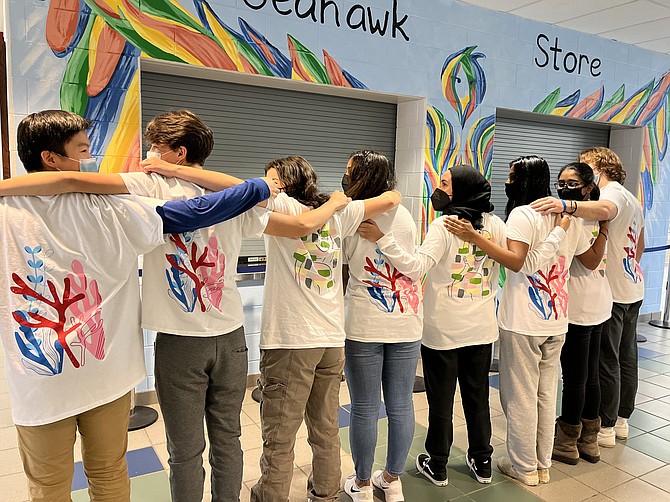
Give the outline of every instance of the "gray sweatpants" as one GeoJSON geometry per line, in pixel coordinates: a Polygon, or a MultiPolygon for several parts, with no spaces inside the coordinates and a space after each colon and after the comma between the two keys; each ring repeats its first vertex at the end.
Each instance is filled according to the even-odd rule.
{"type": "Polygon", "coordinates": [[[550,468],[554,436],[554,423],[556,416],[556,403],[559,372],[560,354],[566,335],[544,337],[524,335],[500,329],[500,394],[501,402],[507,421],[507,451],[512,464],[519,472],[530,473],[539,468],[550,468]]]}
{"type": "Polygon", "coordinates": [[[155,370],[157,395],[165,423],[170,470],[170,487],[173,502],[198,502],[202,501],[205,476],[202,456],[205,449],[204,420],[210,442],[211,488],[212,502],[238,502],[242,483],[243,456],[239,438],[241,434],[240,415],[245,392],[248,364],[244,328],[240,328],[227,334],[210,337],[186,336],[158,333],[156,341],[155,370]]]}

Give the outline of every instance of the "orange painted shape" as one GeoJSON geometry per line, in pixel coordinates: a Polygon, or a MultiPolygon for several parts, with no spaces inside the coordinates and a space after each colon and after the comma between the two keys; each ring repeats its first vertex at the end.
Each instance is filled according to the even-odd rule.
{"type": "Polygon", "coordinates": [[[112,77],[121,56],[122,51],[125,45],[125,39],[119,34],[107,25],[102,28],[97,45],[95,63],[87,88],[87,94],[90,96],[96,96],[106,87],[112,77]]]}
{"type": "Polygon", "coordinates": [[[52,0],[49,5],[45,30],[46,32],[46,40],[51,49],[57,52],[63,52],[68,46],[75,35],[78,22],[79,12],[79,0],[52,0]]]}
{"type": "Polygon", "coordinates": [[[338,63],[329,55],[327,51],[323,50],[324,60],[326,70],[329,77],[333,85],[344,87],[352,87],[348,80],[345,78],[342,70],[338,63]]]}

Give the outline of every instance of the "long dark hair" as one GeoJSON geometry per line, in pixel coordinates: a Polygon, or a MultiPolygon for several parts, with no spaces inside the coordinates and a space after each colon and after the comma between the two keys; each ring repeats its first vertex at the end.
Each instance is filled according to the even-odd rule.
{"type": "Polygon", "coordinates": [[[600,191],[598,187],[594,182],[594,174],[592,169],[588,164],[581,162],[574,162],[566,165],[560,170],[558,175],[559,177],[566,170],[571,170],[575,172],[584,186],[583,189],[592,186],[591,191],[587,194],[588,200],[599,200],[600,191]]]}
{"type": "Polygon", "coordinates": [[[387,191],[392,190],[396,187],[396,179],[394,166],[384,154],[371,150],[359,150],[350,155],[351,164],[350,173],[350,187],[345,194],[355,200],[359,200],[366,199],[378,196],[387,191]]]}
{"type": "Polygon", "coordinates": [[[545,159],[537,156],[532,155],[530,156],[522,156],[510,162],[510,168],[514,168],[510,174],[510,183],[515,186],[514,196],[508,199],[505,211],[506,218],[514,208],[529,204],[542,197],[551,196],[550,183],[550,174],[549,167],[545,159]]]}
{"type": "Polygon", "coordinates": [[[276,169],[280,180],[284,186],[285,193],[305,205],[314,208],[318,208],[328,200],[328,196],[319,192],[318,187],[318,178],[313,168],[305,158],[298,156],[290,156],[270,161],[265,168],[265,172],[272,168],[276,169]]]}

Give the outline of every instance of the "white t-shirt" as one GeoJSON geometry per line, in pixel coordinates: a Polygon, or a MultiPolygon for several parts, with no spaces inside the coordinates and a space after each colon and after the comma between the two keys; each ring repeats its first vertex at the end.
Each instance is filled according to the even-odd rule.
{"type": "MultiPolygon", "coordinates": [[[[354,201],[333,215],[321,229],[305,237],[292,239],[265,235],[267,260],[260,344],[260,349],[291,348],[342,347],[345,340],[342,286],[342,239],[354,234],[363,219],[365,210],[363,201],[354,201]]],[[[275,212],[296,215],[309,208],[282,193],[269,205],[275,212]]]]}
{"type": "MultiPolygon", "coordinates": [[[[548,336],[561,335],[567,333],[568,317],[568,292],[567,285],[570,274],[570,266],[574,256],[585,252],[590,248],[588,238],[581,225],[576,225],[574,220],[565,234],[559,227],[558,232],[564,235],[555,254],[538,266],[528,266],[527,261],[520,272],[507,271],[506,281],[502,291],[499,309],[499,324],[502,329],[529,336],[548,336]]],[[[555,214],[543,216],[527,206],[521,206],[511,211],[507,223],[507,239],[527,243],[531,251],[548,237],[555,225],[555,214]]]]}
{"type": "Polygon", "coordinates": [[[102,196],[79,194],[65,194],[51,197],[0,197],[1,238],[3,253],[5,284],[0,313],[13,420],[16,425],[34,426],[52,423],[110,402],[124,395],[146,377],[140,315],[138,256],[163,243],[162,221],[155,208],[161,201],[127,196],[102,196]]]}
{"type": "Polygon", "coordinates": [[[644,226],[644,221],[642,207],[633,194],[617,182],[611,182],[601,189],[600,200],[608,200],[614,203],[618,210],[616,217],[610,222],[608,236],[608,260],[606,270],[606,276],[609,281],[614,302],[624,304],[634,303],[644,298],[644,281],[641,268],[635,257],[640,233],[644,226]]]}
{"type": "MultiPolygon", "coordinates": [[[[568,313],[569,323],[586,326],[596,326],[610,318],[612,307],[612,296],[609,284],[605,274],[607,257],[605,253],[599,265],[595,270],[591,270],[586,267],[577,259],[573,259],[570,269],[570,279],[568,283],[569,304],[568,313]]],[[[591,246],[599,234],[599,226],[598,222],[585,221],[580,219],[575,219],[570,226],[582,224],[591,246]]]]}
{"type": "MultiPolygon", "coordinates": [[[[345,329],[347,338],[354,341],[385,343],[418,341],[421,337],[423,308],[421,298],[422,282],[413,280],[399,272],[386,258],[377,246],[357,235],[344,238],[344,258],[349,268],[349,280],[344,300],[345,310],[345,329]]],[[[416,225],[407,209],[401,205],[373,219],[384,233],[392,232],[399,245],[406,251],[413,254],[417,246],[417,236],[416,225]]]]}
{"type": "MultiPolygon", "coordinates": [[[[169,235],[165,244],[144,256],[142,290],[142,326],[147,329],[179,335],[198,336],[214,336],[228,333],[242,326],[244,321],[242,303],[234,278],[243,237],[261,237],[267,225],[269,213],[265,208],[256,207],[236,217],[213,226],[186,233],[169,235]]],[[[156,174],[126,173],[121,175],[130,193],[137,195],[145,195],[164,200],[181,200],[202,195],[209,192],[192,183],[174,178],[166,178],[156,174]]]]}
{"type": "MultiPolygon", "coordinates": [[[[411,257],[399,255],[390,240],[388,235],[378,241],[378,245],[394,264],[411,277],[419,277],[427,272],[424,295],[424,319],[422,344],[437,350],[449,350],[467,346],[492,343],[498,336],[495,307],[498,285],[499,265],[473,244],[462,240],[447,231],[443,221],[448,216],[442,216],[432,222],[417,255],[411,257]]],[[[504,223],[495,215],[484,213],[482,234],[488,239],[501,246],[505,246],[506,230],[504,223]]]]}

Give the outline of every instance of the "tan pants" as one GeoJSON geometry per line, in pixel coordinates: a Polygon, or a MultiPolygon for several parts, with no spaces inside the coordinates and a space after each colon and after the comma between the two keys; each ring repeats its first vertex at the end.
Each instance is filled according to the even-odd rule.
{"type": "Polygon", "coordinates": [[[314,502],[330,502],[338,500],[341,474],[338,414],[339,402],[339,391],[344,363],[344,348],[317,348],[313,349],[274,349],[262,351],[260,365],[261,376],[259,384],[262,391],[261,414],[263,441],[263,451],[260,462],[261,477],[251,491],[251,502],[287,502],[293,473],[294,449],[297,432],[304,418],[308,431],[308,440],[313,453],[312,469],[307,488],[309,498],[314,502]]]}
{"type": "Polygon", "coordinates": [[[81,435],[83,467],[89,482],[89,494],[91,502],[128,502],[130,498],[130,485],[125,457],[128,439],[127,431],[129,419],[130,401],[130,392],[115,401],[57,422],[40,426],[17,426],[19,449],[25,473],[28,478],[30,500],[34,502],[70,502],[72,481],[74,470],[74,447],[77,429],[81,435]]]}

